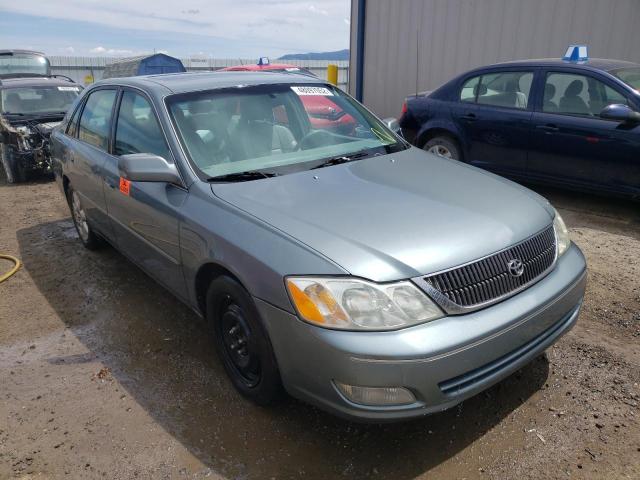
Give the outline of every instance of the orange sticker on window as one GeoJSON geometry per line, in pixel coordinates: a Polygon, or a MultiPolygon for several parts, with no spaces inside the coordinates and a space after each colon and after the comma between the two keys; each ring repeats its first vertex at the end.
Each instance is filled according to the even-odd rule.
{"type": "Polygon", "coordinates": [[[121,193],[125,195],[129,196],[130,192],[130,181],[124,178],[120,177],[119,188],[121,193]]]}

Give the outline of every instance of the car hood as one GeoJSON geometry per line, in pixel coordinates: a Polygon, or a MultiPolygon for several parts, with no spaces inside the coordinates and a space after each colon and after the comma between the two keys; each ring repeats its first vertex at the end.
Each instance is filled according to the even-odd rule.
{"type": "MultiPolygon", "coordinates": [[[[523,240],[545,228],[552,222],[553,209],[545,199],[527,189],[502,178],[462,163],[437,157],[412,148],[401,152],[329,167],[250,182],[211,184],[215,195],[293,237],[336,263],[353,275],[377,281],[388,281],[428,274],[473,261],[523,240]]],[[[300,271],[290,273],[311,274],[315,272],[300,271]]]]}

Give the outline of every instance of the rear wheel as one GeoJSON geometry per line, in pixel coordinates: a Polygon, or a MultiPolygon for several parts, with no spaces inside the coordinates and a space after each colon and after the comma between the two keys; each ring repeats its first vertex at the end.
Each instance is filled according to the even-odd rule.
{"type": "Polygon", "coordinates": [[[10,147],[0,143],[0,160],[6,176],[7,183],[12,184],[26,181],[26,174],[23,168],[12,154],[10,147]]]}
{"type": "Polygon", "coordinates": [[[442,135],[444,136],[437,136],[431,139],[424,145],[423,149],[438,156],[439,156],[456,160],[461,160],[462,158],[460,149],[457,143],[452,137],[442,135]]]}
{"type": "Polygon", "coordinates": [[[250,295],[237,281],[224,275],[213,281],[207,293],[207,319],[213,330],[215,346],[227,373],[237,390],[252,401],[261,405],[271,404],[279,398],[282,390],[279,372],[271,343],[250,295]]]}
{"type": "Polygon", "coordinates": [[[67,198],[72,215],[73,222],[77,232],[84,247],[90,250],[95,250],[103,245],[103,241],[92,229],[87,220],[87,216],[78,194],[70,185],[67,191],[67,198]]]}

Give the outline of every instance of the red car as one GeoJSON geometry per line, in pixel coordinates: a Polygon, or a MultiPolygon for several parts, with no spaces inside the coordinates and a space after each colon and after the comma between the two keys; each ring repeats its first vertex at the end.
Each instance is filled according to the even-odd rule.
{"type": "MultiPolygon", "coordinates": [[[[355,119],[346,113],[328,97],[319,95],[307,95],[300,98],[309,117],[312,126],[316,129],[322,129],[331,130],[338,133],[351,133],[355,127],[355,119]]],[[[271,63],[266,59],[260,59],[259,64],[252,64],[232,66],[221,69],[221,71],[261,71],[284,72],[315,77],[308,69],[288,64],[271,63]]]]}

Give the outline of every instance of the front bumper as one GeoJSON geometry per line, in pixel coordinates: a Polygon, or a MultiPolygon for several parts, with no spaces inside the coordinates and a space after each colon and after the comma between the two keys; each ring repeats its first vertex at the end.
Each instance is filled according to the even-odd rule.
{"type": "Polygon", "coordinates": [[[470,314],[447,317],[417,326],[390,332],[355,332],[324,329],[302,322],[295,316],[260,300],[256,302],[269,331],[285,388],[292,395],[341,416],[368,421],[386,421],[423,415],[447,409],[500,381],[533,359],[551,345],[574,325],[578,316],[586,285],[586,263],[580,250],[573,244],[558,261],[554,270],[543,279],[522,292],[498,304],[470,314]],[[352,403],[336,390],[333,381],[359,386],[408,388],[416,398],[416,403],[399,406],[373,407],[352,403]]]}

